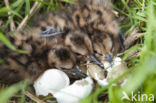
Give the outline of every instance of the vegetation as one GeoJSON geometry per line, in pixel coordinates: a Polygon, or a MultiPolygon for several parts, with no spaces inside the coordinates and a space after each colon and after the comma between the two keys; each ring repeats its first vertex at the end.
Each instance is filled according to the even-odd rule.
{"type": "MultiPolygon", "coordinates": [[[[124,36],[129,37],[132,32],[137,29],[136,35],[137,33],[137,40],[131,45],[129,49],[125,50],[123,53],[117,54],[121,57],[127,62],[129,70],[120,76],[116,79],[111,81],[108,86],[102,87],[97,86],[94,92],[89,96],[82,100],[82,103],[103,103],[100,101],[98,101],[99,95],[103,94],[106,98],[108,95],[108,100],[105,102],[116,103],[131,103],[130,100],[122,99],[124,92],[132,99],[132,92],[137,95],[136,97],[137,101],[133,101],[131,102],[136,102],[140,103],[142,102],[146,103],[151,102],[155,102],[149,100],[149,96],[150,98],[152,93],[156,99],[156,24],[156,0],[114,0],[114,6],[115,10],[119,13],[119,19],[122,19],[121,26],[121,31],[126,35],[124,36]],[[119,86],[112,86],[113,83],[117,83],[118,79],[119,80],[126,75],[129,75],[126,83],[123,87],[119,86]],[[144,97],[144,100],[140,99],[142,94],[147,94],[148,100],[144,97]]],[[[51,7],[58,9],[60,3],[55,0],[50,0],[47,2],[40,0],[22,0],[10,1],[10,8],[6,7],[3,0],[0,3],[0,40],[13,50],[16,50],[7,39],[5,36],[10,30],[10,24],[12,19],[17,27],[26,15],[30,15],[30,10],[32,5],[36,2],[40,2],[42,5],[36,12],[44,11],[48,12],[51,7]],[[9,11],[12,15],[7,15],[9,11]]],[[[24,92],[26,84],[20,83],[1,90],[0,93],[0,103],[5,103],[12,96],[20,90],[22,90],[21,97],[19,100],[21,103],[25,103],[24,92]]],[[[70,3],[72,2],[69,0],[63,0],[70,3]]],[[[0,58],[0,64],[2,61],[0,58]]]]}

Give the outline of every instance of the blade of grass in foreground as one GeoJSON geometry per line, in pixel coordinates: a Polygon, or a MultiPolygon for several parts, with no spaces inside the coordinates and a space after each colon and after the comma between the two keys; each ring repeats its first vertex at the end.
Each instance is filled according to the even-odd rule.
{"type": "Polygon", "coordinates": [[[29,0],[25,0],[25,5],[26,3],[25,10],[25,15],[29,15],[30,13],[30,1],[29,0]]]}
{"type": "Polygon", "coordinates": [[[21,89],[22,89],[24,85],[28,85],[25,83],[21,82],[17,84],[15,84],[7,88],[0,90],[0,103],[7,103],[7,102],[11,96],[12,96],[16,93],[21,89]]]}
{"type": "MultiPolygon", "coordinates": [[[[17,1],[13,3],[9,6],[12,8],[18,7],[22,2],[25,2],[22,0],[15,0],[17,1]]],[[[0,7],[0,14],[3,13],[5,13],[9,11],[10,10],[6,7],[2,7],[1,9],[0,7]]]]}
{"type": "Polygon", "coordinates": [[[11,43],[3,34],[4,33],[0,32],[0,41],[2,41],[6,46],[12,50],[16,51],[23,54],[27,54],[28,52],[24,50],[16,49],[11,43]]]}

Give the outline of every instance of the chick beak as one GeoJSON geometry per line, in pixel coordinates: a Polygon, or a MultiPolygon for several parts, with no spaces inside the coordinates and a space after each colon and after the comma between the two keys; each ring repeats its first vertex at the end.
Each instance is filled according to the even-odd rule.
{"type": "Polygon", "coordinates": [[[91,55],[89,59],[91,62],[94,62],[98,65],[103,68],[104,67],[100,60],[99,60],[93,55],[91,55]]]}
{"type": "Polygon", "coordinates": [[[73,70],[74,73],[82,77],[83,78],[87,77],[87,75],[81,72],[79,67],[77,66],[75,66],[73,70]]]}
{"type": "Polygon", "coordinates": [[[111,56],[107,53],[105,56],[105,58],[110,64],[112,61],[112,60],[111,56]]]}

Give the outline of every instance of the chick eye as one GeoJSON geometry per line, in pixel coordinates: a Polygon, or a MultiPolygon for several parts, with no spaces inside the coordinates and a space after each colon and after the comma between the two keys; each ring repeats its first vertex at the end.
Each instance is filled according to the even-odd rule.
{"type": "Polygon", "coordinates": [[[66,68],[61,67],[61,70],[66,70],[66,68]]]}
{"type": "Polygon", "coordinates": [[[98,52],[94,50],[94,53],[98,53],[98,52]]]}
{"type": "Polygon", "coordinates": [[[94,54],[97,54],[102,56],[102,54],[97,52],[97,51],[94,50],[94,54]]]}
{"type": "Polygon", "coordinates": [[[77,53],[74,54],[77,56],[81,56],[81,54],[77,53]]]}

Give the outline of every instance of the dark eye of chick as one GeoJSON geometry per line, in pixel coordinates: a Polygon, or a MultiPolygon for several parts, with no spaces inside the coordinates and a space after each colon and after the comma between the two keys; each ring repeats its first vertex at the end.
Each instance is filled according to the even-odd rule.
{"type": "Polygon", "coordinates": [[[81,56],[81,54],[77,53],[73,53],[77,56],[81,56]]]}
{"type": "Polygon", "coordinates": [[[94,50],[94,53],[98,53],[98,52],[94,50]]]}
{"type": "Polygon", "coordinates": [[[102,56],[102,54],[97,52],[97,51],[94,50],[94,54],[98,54],[98,55],[102,56]]]}
{"type": "Polygon", "coordinates": [[[66,70],[66,68],[61,67],[61,70],[66,70]]]}

